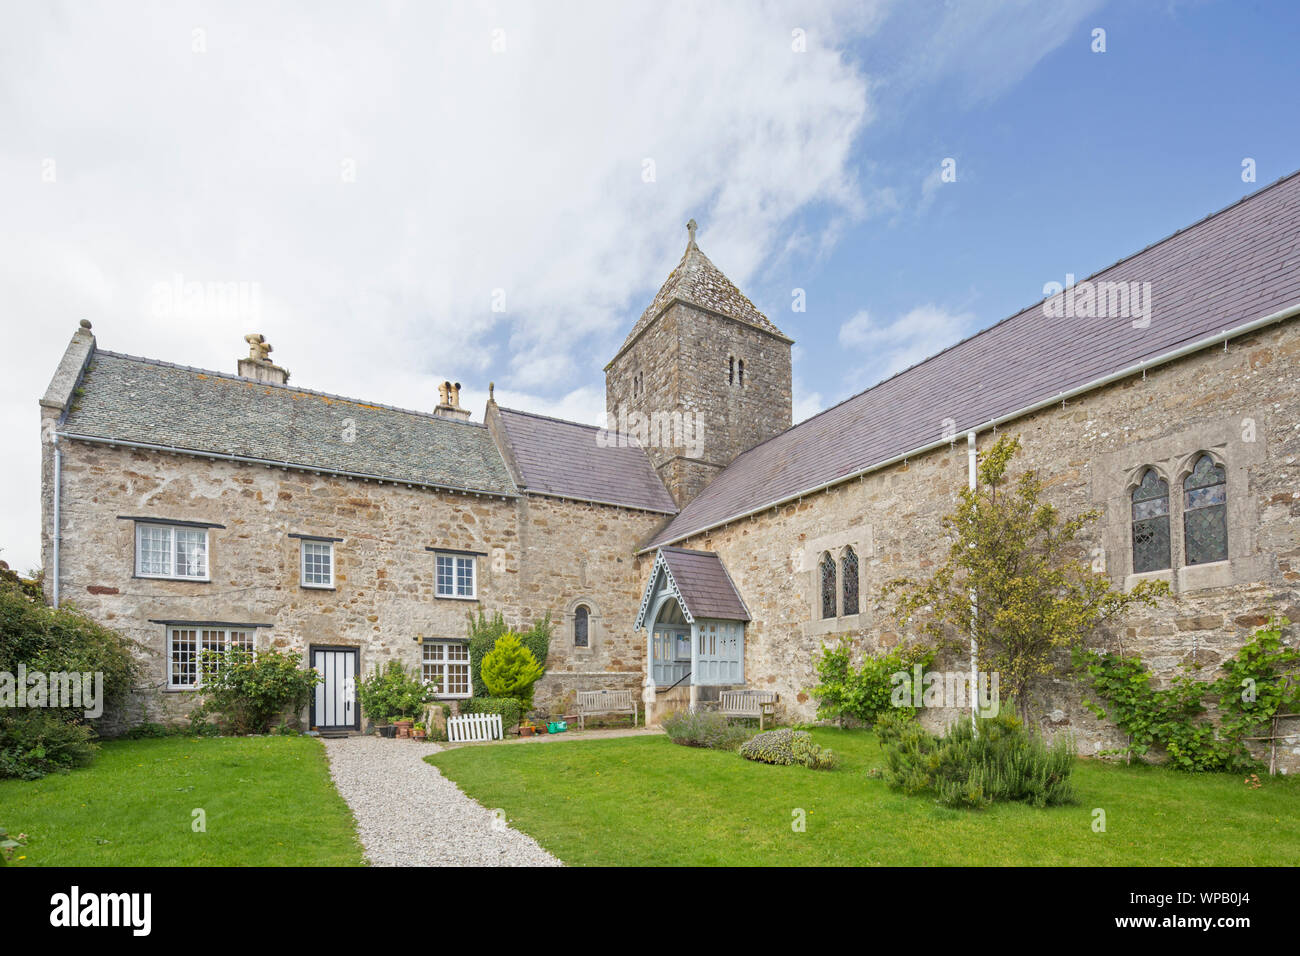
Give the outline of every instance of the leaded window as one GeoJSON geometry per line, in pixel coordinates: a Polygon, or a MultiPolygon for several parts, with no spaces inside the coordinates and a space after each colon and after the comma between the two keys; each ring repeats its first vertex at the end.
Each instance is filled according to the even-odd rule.
{"type": "Polygon", "coordinates": [[[852,546],[846,548],[841,561],[842,590],[843,596],[841,614],[846,615],[853,615],[859,613],[859,565],[858,558],[852,546]]]}
{"type": "Polygon", "coordinates": [[[470,665],[468,645],[462,642],[425,642],[422,647],[421,677],[425,683],[435,685],[439,697],[469,698],[471,692],[470,665]]]}
{"type": "Polygon", "coordinates": [[[1138,486],[1132,493],[1132,517],[1133,569],[1136,574],[1171,568],[1170,524],[1168,483],[1153,469],[1147,469],[1138,486]]]}
{"type": "Polygon", "coordinates": [[[585,606],[579,604],[574,613],[574,647],[589,647],[589,609],[585,606]]]}
{"type": "Polygon", "coordinates": [[[1187,565],[1192,565],[1226,560],[1228,556],[1226,516],[1226,470],[1208,455],[1202,455],[1184,481],[1184,533],[1187,565]]]}
{"type": "Polygon", "coordinates": [[[834,559],[829,553],[824,553],[820,566],[821,586],[821,615],[823,619],[836,617],[836,565],[834,559]]]}
{"type": "Polygon", "coordinates": [[[254,633],[250,630],[237,630],[198,628],[168,628],[168,687],[172,689],[198,688],[204,673],[211,674],[220,669],[222,655],[233,649],[253,654],[255,644],[254,633]]]}

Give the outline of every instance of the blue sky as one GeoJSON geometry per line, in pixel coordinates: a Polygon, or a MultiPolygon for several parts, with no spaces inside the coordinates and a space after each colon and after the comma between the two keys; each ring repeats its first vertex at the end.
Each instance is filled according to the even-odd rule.
{"type": "Polygon", "coordinates": [[[0,381],[0,422],[10,466],[0,473],[0,557],[25,570],[39,562],[39,452],[37,403],[78,320],[91,319],[101,348],[232,373],[248,332],[264,333],[297,385],[409,408],[432,409],[441,380],[463,382],[462,402],[479,416],[491,381],[502,404],[594,423],[604,414],[603,367],[681,255],[692,216],[704,251],[796,342],[795,412],[798,420],[1040,299],[1044,284],[1090,273],[1300,167],[1296,55],[1300,5],[1284,3],[872,0],[662,0],[376,4],[86,0],[6,6],[0,13],[0,275],[7,352],[0,381]],[[159,294],[177,285],[201,292],[177,302],[159,294]],[[234,284],[249,292],[234,302],[211,293],[234,284]],[[805,290],[807,312],[791,312],[792,289],[805,290]],[[1257,162],[1257,183],[1240,179],[1245,157],[1257,162]],[[955,160],[956,182],[938,180],[946,158],[955,160]],[[1106,30],[1106,52],[1092,52],[1095,28],[1106,30]]]}
{"type": "MultiPolygon", "coordinates": [[[[1300,33],[1300,5],[1110,3],[1081,19],[1065,41],[1004,92],[975,101],[964,94],[962,77],[920,88],[899,109],[886,111],[856,140],[853,157],[858,175],[875,189],[894,190],[899,206],[856,222],[826,257],[775,269],[750,288],[760,304],[800,346],[798,371],[804,383],[817,382],[822,404],[840,400],[879,380],[886,373],[998,321],[1041,298],[1043,284],[1073,272],[1081,279],[1300,167],[1300,102],[1294,40],[1300,33]],[[868,337],[865,347],[838,348],[841,325],[864,310],[872,327],[893,332],[868,337]],[[946,156],[956,159],[957,182],[939,184],[927,202],[918,170],[937,168],[946,156]],[[808,313],[791,313],[788,289],[794,284],[808,288],[808,313]],[[1093,27],[1106,29],[1106,53],[1091,52],[1093,27]],[[1244,157],[1256,159],[1256,184],[1241,181],[1244,157]]],[[[887,33],[855,43],[851,55],[870,63],[887,33]]]]}

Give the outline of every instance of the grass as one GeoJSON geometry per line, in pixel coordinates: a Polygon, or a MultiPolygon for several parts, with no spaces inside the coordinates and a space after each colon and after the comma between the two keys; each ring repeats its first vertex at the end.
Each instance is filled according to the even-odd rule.
{"type": "Polygon", "coordinates": [[[363,865],[364,859],[350,811],[332,784],[322,743],[308,737],[270,737],[198,739],[176,738],[106,742],[92,766],[32,781],[0,780],[0,824],[12,834],[27,833],[27,846],[16,852],[13,863],[24,865],[121,866],[318,866],[363,865]],[[196,807],[206,812],[206,833],[191,830],[196,807]]]}
{"type": "Polygon", "coordinates": [[[1262,776],[1260,789],[1252,790],[1236,775],[1191,775],[1156,767],[1079,759],[1074,775],[1079,804],[1047,809],[1005,803],[983,811],[946,810],[924,796],[906,797],[866,772],[884,764],[880,749],[870,732],[816,729],[813,737],[839,754],[841,768],[830,772],[756,764],[734,754],[676,746],[663,736],[449,750],[426,758],[487,807],[504,809],[510,821],[568,864],[587,865],[1292,865],[1300,856],[1300,780],[1262,776]],[[806,811],[806,832],[793,832],[794,810],[806,811]],[[1094,808],[1105,811],[1105,833],[1093,832],[1094,808]]]}

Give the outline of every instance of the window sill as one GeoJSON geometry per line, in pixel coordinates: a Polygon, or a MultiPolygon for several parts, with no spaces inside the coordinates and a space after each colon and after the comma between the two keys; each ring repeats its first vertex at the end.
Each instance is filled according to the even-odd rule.
{"type": "Polygon", "coordinates": [[[1233,582],[1233,572],[1231,559],[1215,562],[1185,566],[1178,569],[1178,591],[1182,592],[1230,586],[1233,582]]]}
{"type": "Polygon", "coordinates": [[[1162,581],[1173,587],[1174,577],[1172,569],[1163,569],[1154,571],[1130,574],[1126,576],[1124,584],[1125,593],[1131,591],[1137,584],[1148,581],[1162,581]]]}
{"type": "Polygon", "coordinates": [[[154,575],[136,573],[132,575],[133,579],[146,580],[174,581],[196,583],[211,583],[211,576],[203,577],[154,575]]]}
{"type": "Polygon", "coordinates": [[[305,590],[328,591],[335,591],[336,587],[333,585],[320,585],[301,583],[300,587],[305,590]]]}
{"type": "Polygon", "coordinates": [[[435,600],[446,600],[468,602],[475,602],[479,600],[477,596],[465,596],[443,595],[435,595],[435,600]]]}
{"type": "Polygon", "coordinates": [[[192,693],[201,689],[197,686],[191,687],[166,687],[164,690],[165,693],[192,693]]]}

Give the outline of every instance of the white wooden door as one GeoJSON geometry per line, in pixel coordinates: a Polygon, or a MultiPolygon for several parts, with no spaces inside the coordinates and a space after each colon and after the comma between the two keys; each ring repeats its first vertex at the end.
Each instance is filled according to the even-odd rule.
{"type": "Polygon", "coordinates": [[[356,682],[358,651],[354,648],[312,648],[312,666],[322,675],[323,680],[316,688],[312,706],[311,725],[318,730],[360,730],[359,711],[356,700],[356,682]]]}

